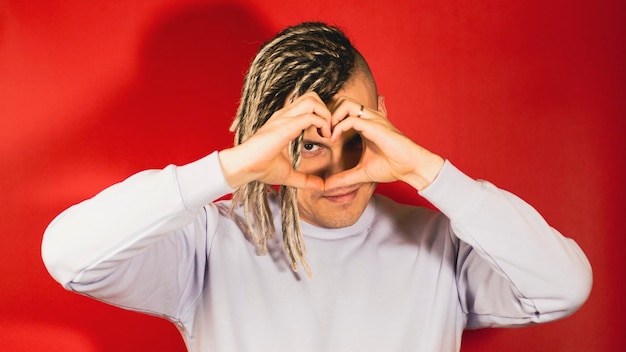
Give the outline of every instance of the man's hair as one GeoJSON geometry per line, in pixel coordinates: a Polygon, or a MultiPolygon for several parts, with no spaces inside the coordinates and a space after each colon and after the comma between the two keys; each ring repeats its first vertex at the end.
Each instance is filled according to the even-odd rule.
{"type": "MultiPolygon", "coordinates": [[[[236,118],[230,129],[235,132],[235,146],[243,143],[268,121],[274,112],[282,108],[287,101],[291,101],[307,92],[315,91],[327,105],[358,69],[371,75],[366,63],[342,31],[335,27],[320,23],[307,22],[287,28],[260,47],[245,76],[241,99],[236,118]]],[[[275,192],[273,186],[256,181],[238,188],[233,195],[232,211],[239,205],[243,205],[244,220],[234,217],[246,236],[256,247],[257,253],[262,255],[267,253],[267,241],[275,232],[273,220],[268,200],[268,193],[275,192]]],[[[281,185],[279,193],[281,198],[281,216],[284,247],[293,270],[298,271],[298,263],[302,264],[309,277],[311,273],[305,259],[305,246],[299,223],[299,213],[297,203],[297,192],[295,188],[281,185]]],[[[288,146],[293,168],[297,168],[299,164],[302,139],[302,134],[288,146]]]]}

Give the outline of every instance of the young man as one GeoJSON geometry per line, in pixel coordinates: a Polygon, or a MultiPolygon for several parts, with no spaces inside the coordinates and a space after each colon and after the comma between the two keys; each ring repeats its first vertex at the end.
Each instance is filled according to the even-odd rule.
{"type": "Polygon", "coordinates": [[[533,208],[515,196],[488,183],[470,179],[449,162],[414,143],[391,125],[367,63],[338,29],[317,23],[307,23],[285,29],[260,49],[247,74],[235,124],[235,147],[210,154],[191,164],[141,172],[60,214],[47,229],[43,242],[43,258],[52,276],[69,289],[122,307],[162,316],[177,324],[190,351],[459,351],[463,328],[511,326],[551,321],[571,314],[587,299],[591,285],[591,268],[580,247],[551,228],[533,208]],[[377,182],[405,181],[442,211],[401,205],[373,193],[377,182]],[[233,192],[233,201],[213,201],[233,192]],[[283,233],[283,244],[273,235],[283,233]]]}

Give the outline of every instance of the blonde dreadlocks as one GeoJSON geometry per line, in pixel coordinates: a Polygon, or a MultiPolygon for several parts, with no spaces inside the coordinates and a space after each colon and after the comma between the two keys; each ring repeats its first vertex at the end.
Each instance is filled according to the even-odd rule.
{"type": "MultiPolygon", "coordinates": [[[[354,73],[356,66],[367,65],[345,35],[337,28],[320,23],[304,23],[284,30],[260,48],[245,76],[241,99],[236,118],[230,129],[235,132],[235,145],[243,143],[265,124],[274,112],[282,108],[287,100],[291,101],[309,91],[316,92],[327,105],[354,73]]],[[[268,193],[274,191],[273,186],[255,181],[238,188],[233,195],[232,211],[239,205],[243,205],[244,221],[238,220],[249,240],[255,244],[258,254],[263,255],[267,253],[267,240],[276,233],[268,200],[268,193]]],[[[281,198],[281,216],[284,246],[293,270],[297,271],[300,263],[310,277],[311,272],[305,260],[306,250],[300,227],[297,200],[297,189],[281,185],[279,193],[281,198]]],[[[301,154],[302,134],[290,144],[289,150],[293,167],[298,168],[301,154]]]]}

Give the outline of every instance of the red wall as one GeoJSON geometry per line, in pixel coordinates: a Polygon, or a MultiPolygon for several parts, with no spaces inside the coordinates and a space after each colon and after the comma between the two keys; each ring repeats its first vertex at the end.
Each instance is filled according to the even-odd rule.
{"type": "MultiPolygon", "coordinates": [[[[616,351],[626,345],[621,319],[625,313],[622,252],[626,249],[624,232],[626,80],[626,1],[553,1],[525,0],[473,2],[387,1],[273,1],[271,5],[260,5],[251,0],[231,2],[159,0],[146,4],[142,1],[57,0],[53,1],[4,0],[0,5],[0,201],[0,259],[0,350],[18,351],[184,351],[182,341],[173,325],[159,319],[125,311],[62,290],[45,272],[39,254],[40,238],[48,222],[64,208],[139,170],[187,162],[230,144],[232,137],[227,130],[237,104],[243,72],[259,44],[283,26],[305,20],[322,20],[342,26],[369,60],[387,102],[391,120],[416,141],[452,160],[470,175],[489,180],[523,197],[541,211],[550,223],[582,245],[592,263],[596,280],[590,300],[577,314],[562,321],[523,329],[486,330],[467,333],[462,351],[616,351]]],[[[402,184],[383,185],[380,191],[407,202],[419,203],[402,184]]]]}

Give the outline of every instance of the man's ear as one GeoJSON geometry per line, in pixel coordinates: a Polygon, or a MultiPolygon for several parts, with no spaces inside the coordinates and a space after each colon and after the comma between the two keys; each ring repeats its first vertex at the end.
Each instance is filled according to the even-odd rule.
{"type": "Polygon", "coordinates": [[[377,108],[386,118],[387,116],[387,109],[385,105],[385,97],[381,95],[379,95],[377,99],[378,106],[377,108]]]}

